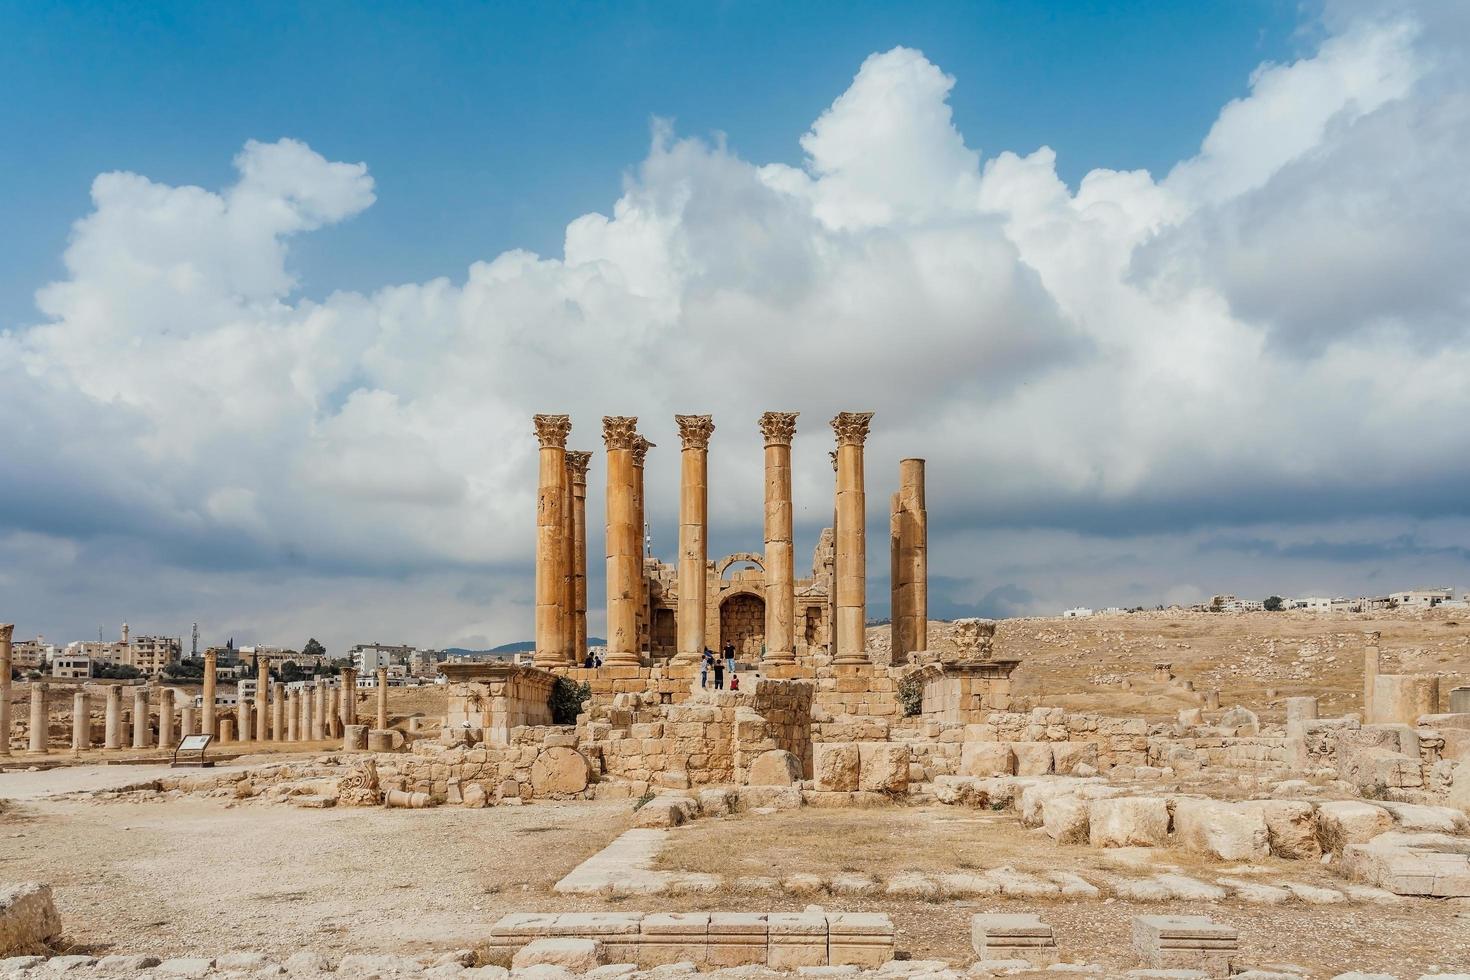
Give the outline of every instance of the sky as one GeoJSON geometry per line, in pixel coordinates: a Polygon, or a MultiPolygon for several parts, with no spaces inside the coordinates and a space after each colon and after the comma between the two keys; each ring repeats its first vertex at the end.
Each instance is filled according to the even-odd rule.
{"type": "Polygon", "coordinates": [[[870,617],[887,615],[886,507],[903,456],[927,458],[933,616],[1051,614],[1067,607],[1195,602],[1215,594],[1374,594],[1422,585],[1470,586],[1467,309],[1470,305],[1470,7],[1439,2],[1230,3],[704,4],[0,4],[0,517],[0,617],[58,642],[133,631],[275,644],[389,642],[480,647],[531,636],[537,411],[572,414],[571,447],[596,450],[589,479],[591,632],[601,633],[601,415],[638,415],[654,449],[647,470],[653,553],[672,560],[677,526],[678,413],[711,413],[711,553],[761,549],[761,411],[801,411],[793,457],[799,570],[831,515],[831,415],[875,411],[867,452],[870,617]]]}

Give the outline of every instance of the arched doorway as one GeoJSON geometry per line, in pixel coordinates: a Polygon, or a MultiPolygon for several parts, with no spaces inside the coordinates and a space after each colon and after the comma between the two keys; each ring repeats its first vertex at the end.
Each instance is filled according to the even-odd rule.
{"type": "Polygon", "coordinates": [[[729,596],[722,604],[720,610],[720,641],[721,651],[729,642],[735,645],[737,657],[746,661],[758,661],[764,643],[765,603],[761,597],[743,592],[729,596]]]}

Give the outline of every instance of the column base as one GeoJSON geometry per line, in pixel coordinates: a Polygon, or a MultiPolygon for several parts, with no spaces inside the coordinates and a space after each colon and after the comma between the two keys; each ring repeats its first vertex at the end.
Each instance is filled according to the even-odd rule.
{"type": "Polygon", "coordinates": [[[859,654],[845,654],[835,658],[831,663],[835,666],[870,666],[872,662],[866,650],[859,654]]]}
{"type": "Polygon", "coordinates": [[[761,662],[762,667],[781,667],[794,665],[796,661],[794,651],[767,651],[761,662]]]}
{"type": "Polygon", "coordinates": [[[638,653],[631,651],[609,651],[604,657],[602,663],[603,667],[642,667],[642,662],[638,653]]]}
{"type": "Polygon", "coordinates": [[[566,663],[563,651],[543,650],[537,650],[533,653],[532,666],[547,668],[562,666],[566,663]]]}

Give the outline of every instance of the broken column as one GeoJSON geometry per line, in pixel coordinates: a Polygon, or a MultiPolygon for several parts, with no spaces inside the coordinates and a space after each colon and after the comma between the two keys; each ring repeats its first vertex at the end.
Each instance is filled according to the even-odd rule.
{"type": "Polygon", "coordinates": [[[388,671],[386,667],[378,667],[377,672],[376,729],[381,731],[389,729],[388,701],[388,671]]]}
{"type": "Polygon", "coordinates": [[[637,525],[634,451],[642,442],[636,430],[637,419],[633,417],[604,417],[603,423],[607,462],[606,527],[607,653],[603,664],[616,667],[640,666],[641,660],[638,652],[637,611],[642,571],[641,529],[637,525]]]}
{"type": "Polygon", "coordinates": [[[0,623],[0,757],[10,756],[12,677],[12,644],[13,624],[0,623]]]}
{"type": "Polygon", "coordinates": [[[675,415],[682,443],[679,518],[680,522],[678,573],[679,602],[677,612],[677,662],[693,665],[700,661],[706,643],[707,537],[708,500],[707,481],[708,441],[715,427],[709,415],[675,415]]]}
{"type": "Polygon", "coordinates": [[[159,732],[158,743],[159,747],[167,749],[172,748],[176,742],[174,730],[174,689],[162,686],[159,691],[159,732]]]}
{"type": "Polygon", "coordinates": [[[216,707],[217,653],[213,650],[205,650],[202,680],[201,724],[203,733],[214,736],[216,732],[216,707]]]}
{"type": "Polygon", "coordinates": [[[180,737],[190,736],[198,733],[196,729],[196,710],[194,706],[186,704],[181,708],[180,729],[180,737]]]}
{"type": "Polygon", "coordinates": [[[1364,631],[1364,650],[1363,661],[1364,683],[1363,706],[1363,724],[1370,724],[1376,721],[1374,704],[1375,686],[1380,664],[1380,631],[1364,631]]]}
{"type": "Polygon", "coordinates": [[[151,732],[149,724],[149,693],[146,687],[141,686],[134,689],[132,723],[132,748],[137,749],[149,748],[151,741],[151,732]]]}
{"type": "Polygon", "coordinates": [[[572,511],[570,525],[572,532],[572,660],[575,665],[581,665],[587,656],[587,540],[586,517],[587,474],[591,453],[584,451],[569,451],[567,457],[571,480],[571,495],[572,511]]]}
{"type": "MultiPolygon", "coordinates": [[[[254,730],[252,716],[252,707],[251,702],[237,695],[237,708],[236,717],[233,724],[235,739],[243,742],[250,741],[254,730]]],[[[221,741],[225,741],[222,727],[221,741]]]]}
{"type": "Polygon", "coordinates": [[[795,664],[794,639],[794,563],[791,458],[791,447],[798,412],[767,412],[762,415],[759,423],[765,442],[764,454],[765,496],[764,506],[765,562],[765,635],[766,649],[763,662],[771,667],[795,664]]]}
{"type": "Polygon", "coordinates": [[[1375,679],[1373,702],[1374,724],[1398,724],[1414,726],[1420,716],[1438,713],[1439,689],[1439,676],[1430,674],[1378,674],[1375,679]]]}
{"type": "Polygon", "coordinates": [[[566,494],[566,440],[571,428],[569,416],[539,414],[533,417],[539,444],[539,468],[535,592],[535,649],[533,662],[538,668],[563,665],[566,646],[564,635],[565,622],[562,606],[562,538],[564,527],[562,510],[566,494]]]}
{"type": "Polygon", "coordinates": [[[836,641],[834,665],[865,665],[870,663],[865,641],[866,588],[865,498],[863,448],[873,413],[842,412],[831,421],[837,440],[836,602],[836,641]]]}
{"type": "Polygon", "coordinates": [[[122,745],[122,702],[120,685],[112,684],[106,686],[104,740],[104,748],[111,750],[121,749],[122,745]]]}
{"type": "Polygon", "coordinates": [[[45,682],[33,681],[31,684],[29,752],[44,754],[48,751],[48,725],[46,711],[46,696],[47,686],[45,682]]]}
{"type": "Polygon", "coordinates": [[[74,702],[72,736],[72,749],[78,752],[91,749],[90,714],[89,698],[84,690],[77,690],[74,695],[74,702]]]}

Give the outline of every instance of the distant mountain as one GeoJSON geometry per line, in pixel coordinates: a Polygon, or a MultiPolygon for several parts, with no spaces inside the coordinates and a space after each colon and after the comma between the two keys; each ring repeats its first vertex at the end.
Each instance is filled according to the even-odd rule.
{"type": "MultiPolygon", "coordinates": [[[[510,654],[533,652],[535,648],[534,640],[527,640],[510,643],[487,649],[446,648],[444,652],[451,655],[467,657],[503,657],[510,654]]],[[[588,636],[587,642],[589,646],[596,646],[605,645],[606,639],[588,636]]]]}

